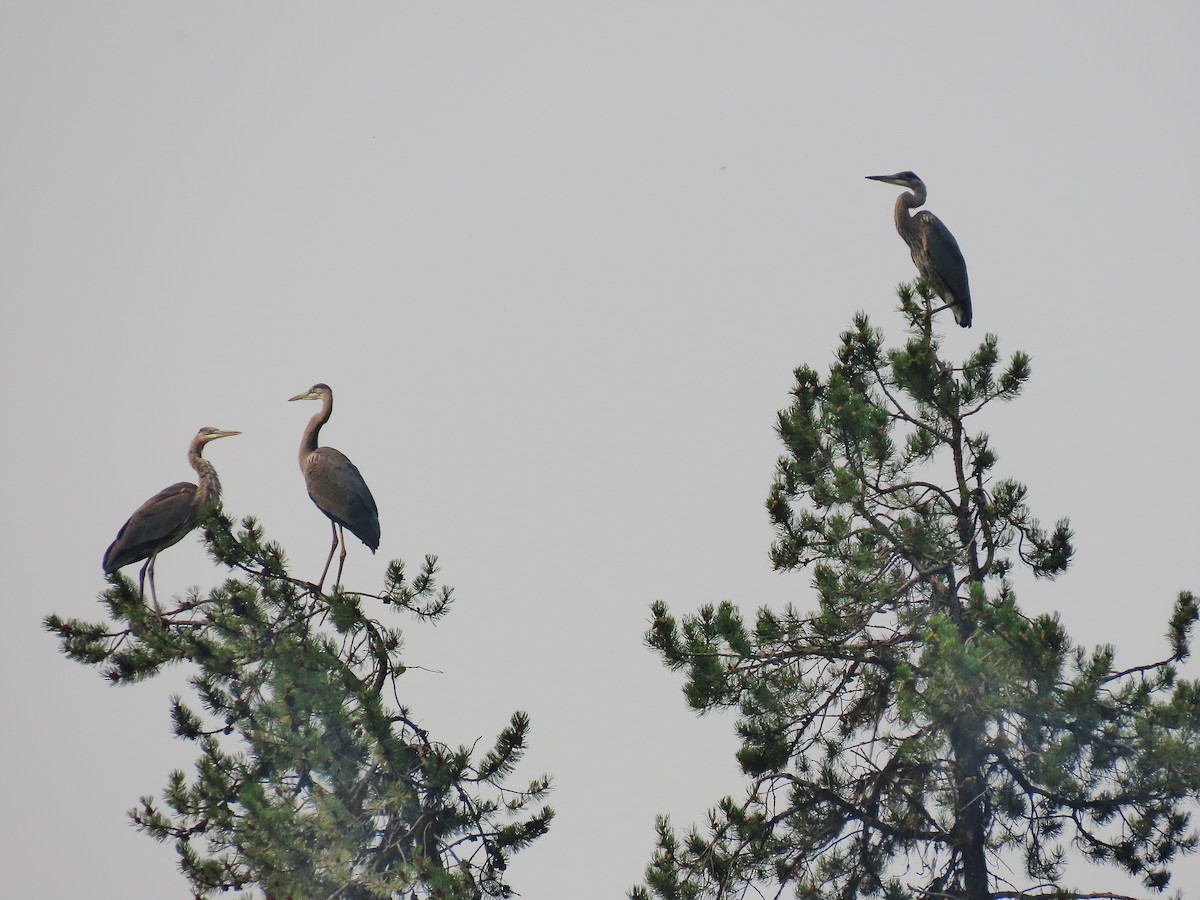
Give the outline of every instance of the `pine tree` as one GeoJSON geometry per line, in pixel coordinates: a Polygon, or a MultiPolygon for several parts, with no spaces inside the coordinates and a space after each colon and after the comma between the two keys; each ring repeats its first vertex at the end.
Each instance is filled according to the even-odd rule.
{"type": "Polygon", "coordinates": [[[545,832],[554,812],[543,803],[551,782],[543,776],[520,790],[504,785],[527,746],[528,718],[518,711],[487,752],[435,742],[400,699],[402,692],[401,632],[372,617],[368,610],[385,604],[432,623],[448,612],[453,592],[436,584],[436,559],[430,556],[412,579],[398,560],[389,564],[382,593],[371,595],[335,590],[328,594],[288,575],[281,547],[267,541],[254,519],[244,519],[239,529],[218,510],[210,509],[203,520],[205,541],[214,559],[237,573],[205,596],[194,591],[159,615],[147,608],[130,579],[115,574],[102,597],[110,621],[94,623],[48,616],[45,623],[69,658],[94,666],[114,685],[149,679],[171,665],[188,664],[198,705],[175,696],[170,713],[175,734],[197,744],[198,756],[193,777],[171,772],[161,799],[145,796],[129,814],[139,829],[161,841],[174,840],[180,865],[198,899],[231,889],[255,889],[264,898],[342,898],[346,900],[507,897],[515,894],[505,878],[509,857],[545,832]]]}
{"type": "Polygon", "coordinates": [[[1163,660],[1121,670],[1109,645],[1088,652],[1072,643],[1057,615],[1026,616],[1018,606],[1011,576],[1020,565],[1045,579],[1066,571],[1073,552],[1068,521],[1044,529],[1028,507],[1026,486],[996,473],[997,455],[979,424],[989,404],[1016,399],[1030,376],[1029,358],[1018,351],[1003,365],[995,336],[988,335],[960,367],[945,361],[931,324],[928,286],[920,282],[898,290],[909,336],[903,347],[885,350],[883,334],[858,314],[825,378],[807,365],[796,369],[792,404],[778,415],[777,432],[785,448],[766,504],[776,532],[770,560],[778,571],[809,571],[819,606],[811,613],[760,608],[750,623],[730,601],[676,619],[663,602],[655,602],[647,641],[669,668],[686,672],[685,699],[695,710],[737,709],[738,761],[748,780],[745,797],[720,799],[705,823],[680,835],[665,816],[658,819],[658,848],[633,899],[798,897],[809,898],[1064,898],[1088,896],[1068,886],[1064,870],[1072,848],[1091,861],[1115,864],[1157,891],[1169,884],[1171,862],[1198,844],[1188,811],[1200,784],[1200,684],[1177,677],[1198,613],[1192,594],[1180,593],[1167,626],[1168,649],[1163,660]]]}

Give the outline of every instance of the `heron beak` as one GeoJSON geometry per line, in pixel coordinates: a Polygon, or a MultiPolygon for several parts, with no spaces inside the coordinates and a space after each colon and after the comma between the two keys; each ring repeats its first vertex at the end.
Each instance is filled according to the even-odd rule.
{"type": "Polygon", "coordinates": [[[243,433],[239,431],[221,431],[221,432],[211,435],[209,439],[215,439],[233,436],[241,435],[243,433]]]}
{"type": "Polygon", "coordinates": [[[308,391],[289,398],[289,402],[300,400],[311,399],[315,399],[315,396],[312,391],[308,391]]]}
{"type": "Polygon", "coordinates": [[[875,180],[891,184],[903,185],[903,183],[896,179],[896,177],[892,175],[878,175],[874,176],[864,176],[870,180],[875,180]]]}

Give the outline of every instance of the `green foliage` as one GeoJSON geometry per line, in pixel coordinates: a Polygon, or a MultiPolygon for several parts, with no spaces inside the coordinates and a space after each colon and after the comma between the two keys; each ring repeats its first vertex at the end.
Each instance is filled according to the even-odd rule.
{"type": "Polygon", "coordinates": [[[1198,607],[1191,593],[1180,594],[1168,626],[1169,656],[1154,663],[1120,671],[1110,647],[1088,653],[1073,645],[1056,616],[1029,617],[1020,610],[1008,574],[1021,565],[1042,579],[1058,576],[1072,561],[1072,536],[1067,520],[1046,530],[1028,509],[1026,486],[996,473],[999,458],[988,435],[974,426],[988,404],[1016,399],[1030,376],[1030,358],[1019,352],[1004,361],[991,334],[957,367],[944,360],[930,322],[926,284],[899,290],[910,334],[902,347],[885,349],[883,335],[860,313],[845,333],[826,378],[807,365],[796,369],[791,405],[778,414],[777,431],[784,448],[766,506],[777,533],[770,557],[777,570],[810,572],[817,603],[815,611],[759,609],[751,623],[728,601],[676,619],[662,601],[654,604],[647,642],[669,668],[684,672],[686,701],[696,710],[735,709],[746,796],[718,801],[704,826],[678,832],[665,817],[658,820],[658,848],[634,899],[721,898],[793,895],[804,898],[881,898],[1022,896],[1012,880],[1022,868],[1037,896],[1078,896],[1062,879],[1069,848],[1139,876],[1151,889],[1166,886],[1172,861],[1198,843],[1189,818],[1190,800],[1200,788],[1200,683],[1179,680],[1175,665],[1187,656],[1198,607]]]}
{"type": "Polygon", "coordinates": [[[45,627],[58,636],[66,656],[95,667],[114,685],[141,681],[174,664],[190,664],[195,701],[172,698],[173,733],[197,745],[195,774],[171,773],[161,799],[146,796],[129,814],[140,829],[161,841],[172,840],[197,898],[255,886],[267,897],[335,897],[350,900],[402,897],[472,898],[513,896],[505,875],[509,857],[545,832],[554,812],[543,802],[551,784],[544,776],[516,790],[504,784],[524,754],[530,721],[517,711],[491,748],[478,757],[472,748],[435,742],[399,700],[401,631],[372,618],[367,609],[380,603],[433,622],[447,613],[453,594],[436,583],[436,558],[428,557],[412,579],[400,561],[391,562],[380,594],[320,593],[313,585],[289,577],[281,547],[267,542],[254,519],[245,519],[238,530],[216,510],[204,518],[205,538],[214,559],[238,573],[206,596],[193,592],[159,616],[148,609],[130,580],[117,574],[101,598],[114,625],[47,617],[45,627]]]}

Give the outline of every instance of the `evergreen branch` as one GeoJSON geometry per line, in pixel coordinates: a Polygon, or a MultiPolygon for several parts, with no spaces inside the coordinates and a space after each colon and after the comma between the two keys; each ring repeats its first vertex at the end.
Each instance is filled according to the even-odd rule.
{"type": "Polygon", "coordinates": [[[1102,683],[1107,683],[1124,680],[1134,675],[1160,671],[1172,665],[1177,661],[1176,657],[1172,656],[1155,662],[1133,666],[1126,669],[1113,671],[1102,679],[1102,683]]]}
{"type": "Polygon", "coordinates": [[[889,414],[894,420],[904,422],[932,436],[944,445],[949,445],[951,441],[950,435],[940,431],[924,420],[910,413],[890,389],[891,382],[884,376],[879,366],[872,364],[871,370],[875,377],[876,386],[880,389],[890,407],[889,414]]]}
{"type": "MultiPolygon", "coordinates": [[[[896,825],[869,814],[860,805],[849,802],[838,793],[806,779],[801,779],[789,773],[779,773],[773,777],[787,780],[810,795],[822,801],[842,813],[847,820],[857,821],[864,826],[892,838],[905,841],[925,841],[935,844],[947,843],[949,838],[946,832],[940,829],[927,830],[896,825]]],[[[773,825],[791,818],[803,812],[805,807],[795,806],[785,810],[768,820],[768,824],[773,825]]]]}

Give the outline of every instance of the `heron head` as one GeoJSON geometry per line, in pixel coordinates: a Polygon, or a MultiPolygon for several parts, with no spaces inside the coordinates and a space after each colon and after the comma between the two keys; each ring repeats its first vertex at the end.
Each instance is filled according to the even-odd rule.
{"type": "Polygon", "coordinates": [[[197,438],[203,445],[210,441],[226,437],[240,435],[241,431],[224,430],[209,426],[205,426],[198,431],[197,438]]]}
{"type": "Polygon", "coordinates": [[[892,175],[887,175],[865,176],[871,180],[875,180],[890,184],[907,188],[915,191],[919,188],[924,188],[923,182],[915,173],[910,170],[906,170],[892,175]]]}
{"type": "Polygon", "coordinates": [[[290,398],[289,402],[298,400],[315,399],[323,399],[327,396],[332,396],[332,390],[327,384],[321,383],[317,383],[308,390],[290,398]]]}

